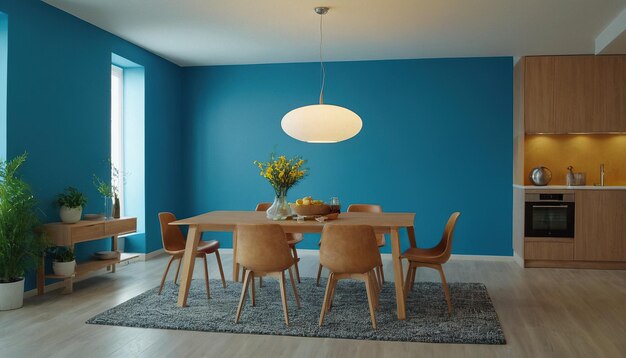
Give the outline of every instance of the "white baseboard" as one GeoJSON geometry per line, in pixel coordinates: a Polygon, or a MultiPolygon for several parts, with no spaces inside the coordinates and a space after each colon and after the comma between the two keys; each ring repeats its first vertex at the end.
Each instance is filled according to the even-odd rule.
{"type": "Polygon", "coordinates": [[[451,260],[464,261],[470,260],[475,261],[511,261],[513,260],[513,256],[479,255],[464,255],[454,254],[452,255],[451,256],[451,260]]]}
{"type": "Polygon", "coordinates": [[[525,267],[524,260],[518,253],[514,251],[514,255],[513,256],[514,260],[519,266],[523,268],[525,267]]]}
{"type": "Polygon", "coordinates": [[[164,249],[159,249],[146,254],[139,254],[138,259],[140,261],[145,261],[153,259],[161,255],[165,254],[164,249]]]}

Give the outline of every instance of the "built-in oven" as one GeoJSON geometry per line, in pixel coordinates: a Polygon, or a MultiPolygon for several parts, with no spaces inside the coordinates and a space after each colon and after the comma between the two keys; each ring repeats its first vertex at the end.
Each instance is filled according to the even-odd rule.
{"type": "Polygon", "coordinates": [[[525,198],[525,237],[551,237],[574,238],[575,230],[575,193],[526,193],[525,198]]]}

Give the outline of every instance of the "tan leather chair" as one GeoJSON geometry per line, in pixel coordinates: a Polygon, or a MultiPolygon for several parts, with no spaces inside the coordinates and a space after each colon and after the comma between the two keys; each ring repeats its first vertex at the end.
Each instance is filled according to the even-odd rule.
{"type": "Polygon", "coordinates": [[[276,224],[251,224],[249,225],[237,225],[237,262],[246,269],[240,301],[236,312],[235,323],[239,320],[248,287],[251,286],[251,295],[252,305],[255,306],[255,285],[249,283],[254,281],[254,277],[272,276],[279,279],[285,322],[289,326],[288,308],[286,295],[284,271],[289,270],[290,279],[297,305],[300,308],[300,303],[291,268],[294,261],[281,226],[276,224]]]}
{"type": "MultiPolygon", "coordinates": [[[[371,204],[352,204],[347,208],[347,212],[360,212],[379,213],[383,213],[381,205],[371,204]]],[[[379,263],[376,270],[376,275],[378,287],[382,288],[384,281],[384,277],[382,259],[379,254],[379,263]]],[[[385,234],[376,234],[377,245],[379,248],[385,246],[385,234]]],[[[323,266],[320,262],[318,269],[316,283],[318,287],[319,285],[323,266]]]]}
{"type": "Polygon", "coordinates": [[[365,282],[371,319],[373,328],[376,328],[375,310],[378,305],[378,299],[374,269],[378,266],[380,255],[376,243],[376,236],[372,227],[363,225],[355,226],[343,226],[339,224],[328,224],[323,227],[320,250],[320,263],[330,271],[318,325],[322,326],[325,314],[331,308],[337,281],[341,279],[355,279],[365,282]]]}
{"type": "MultiPolygon", "coordinates": [[[[174,283],[176,283],[185,249],[186,242],[179,226],[168,224],[176,220],[175,214],[167,212],[158,213],[160,223],[162,240],[164,251],[171,256],[162,278],[159,291],[160,296],[166,277],[171,265],[174,260],[179,260],[175,276],[174,283]]],[[[206,255],[214,253],[216,257],[224,289],[226,285],[219,252],[219,242],[214,240],[205,242],[200,240],[197,250],[196,258],[203,258],[204,264],[206,290],[208,298],[210,298],[210,293],[207,262],[206,255]]]]}
{"type": "Polygon", "coordinates": [[[401,257],[407,259],[409,264],[405,285],[405,297],[413,287],[417,267],[427,267],[435,269],[439,271],[445,296],[448,306],[448,311],[450,315],[453,310],[448,287],[443,270],[442,265],[446,263],[449,259],[451,254],[453,234],[460,212],[454,212],[449,218],[446,225],[440,242],[435,247],[427,249],[415,248],[410,248],[403,253],[401,257]]]}
{"type": "MultiPolygon", "coordinates": [[[[301,282],[298,264],[300,260],[298,256],[296,248],[296,244],[300,243],[304,239],[303,234],[299,233],[286,233],[285,235],[295,261],[295,271],[298,284],[301,282]]],[[[268,202],[260,202],[256,207],[255,211],[265,211],[273,204],[268,202]]]]}

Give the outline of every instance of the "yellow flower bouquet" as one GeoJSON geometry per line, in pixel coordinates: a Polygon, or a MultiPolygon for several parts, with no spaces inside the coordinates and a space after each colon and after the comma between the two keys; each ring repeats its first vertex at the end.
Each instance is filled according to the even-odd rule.
{"type": "Polygon", "coordinates": [[[308,169],[303,167],[306,162],[302,157],[296,156],[288,160],[284,154],[277,157],[273,152],[269,161],[265,162],[253,161],[260,171],[260,175],[266,179],[274,189],[276,197],[272,206],[267,211],[267,217],[274,220],[283,220],[292,215],[291,210],[286,200],[287,191],[307,175],[308,169]]]}

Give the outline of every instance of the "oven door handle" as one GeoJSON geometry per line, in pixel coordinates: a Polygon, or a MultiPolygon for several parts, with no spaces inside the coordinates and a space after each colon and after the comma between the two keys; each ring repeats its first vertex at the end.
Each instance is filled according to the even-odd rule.
{"type": "Polygon", "coordinates": [[[533,208],[566,208],[569,206],[567,205],[532,205],[533,208]]]}

